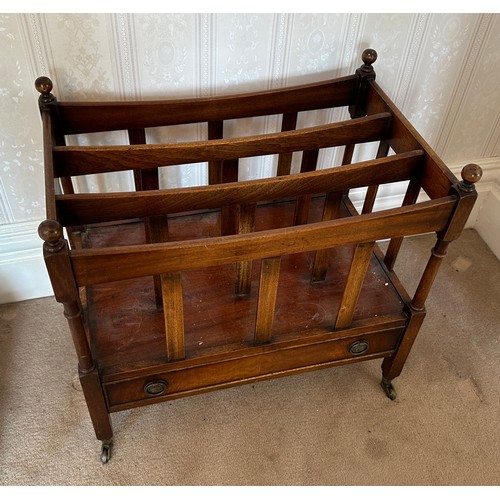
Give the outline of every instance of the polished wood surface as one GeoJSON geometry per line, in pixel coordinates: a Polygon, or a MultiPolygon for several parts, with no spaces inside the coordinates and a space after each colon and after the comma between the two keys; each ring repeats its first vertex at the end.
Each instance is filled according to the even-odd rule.
{"type": "Polygon", "coordinates": [[[103,461],[108,461],[112,432],[109,413],[240,384],[348,363],[381,358],[382,386],[391,399],[397,397],[391,381],[400,375],[425,316],[425,305],[448,245],[460,235],[477,196],[474,185],[481,177],[481,168],[471,163],[464,168],[459,181],[377,84],[373,66],[378,54],[368,48],[355,75],[296,87],[198,99],[170,99],[142,102],[57,102],[49,77],[36,79],[43,128],[47,219],[40,224],[39,233],[44,243],[44,256],[56,300],[62,303],[76,350],[80,378],[97,438],[103,440],[103,461]],[[436,243],[427,260],[414,268],[422,275],[415,291],[407,291],[394,272],[404,237],[436,232],[436,243]],[[76,193],[72,177],[132,170],[135,192],[76,193]],[[206,163],[209,184],[190,188],[162,189],[158,169],[188,163],[206,163]],[[196,123],[206,132],[205,139],[179,143],[147,144],[147,128],[196,123]],[[282,116],[277,132],[226,138],[226,121],[267,115],[282,116]],[[66,146],[65,137],[74,134],[126,130],[129,144],[93,146],[66,146]],[[275,177],[240,181],[240,159],[264,155],[277,158],[275,177]],[[297,129],[302,111],[344,107],[351,119],[297,129]],[[377,211],[380,187],[406,181],[406,193],[400,206],[377,211]],[[321,152],[329,148],[339,148],[342,165],[317,168],[321,152]],[[377,144],[375,157],[356,161],[359,145],[377,144]],[[353,193],[362,198],[358,211],[351,199],[353,193]],[[385,254],[380,249],[379,241],[389,240],[385,254]],[[299,161],[292,171],[292,155],[300,155],[299,161]],[[428,199],[419,203],[422,191],[428,199]]]}
{"type": "MultiPolygon", "coordinates": [[[[311,270],[314,254],[310,252],[275,258],[266,258],[261,262],[255,263],[251,279],[251,290],[248,296],[235,295],[237,272],[235,264],[220,265],[207,267],[203,265],[189,271],[182,271],[182,286],[184,290],[184,322],[186,354],[190,358],[217,352],[233,351],[253,345],[254,341],[298,339],[302,336],[333,331],[341,297],[347,281],[347,272],[353,256],[354,246],[346,246],[330,251],[328,262],[328,275],[322,283],[311,283],[311,270]]],[[[149,277],[87,287],[91,338],[99,360],[109,360],[101,366],[105,373],[114,370],[125,371],[135,366],[164,362],[163,312],[156,307],[149,277]],[[146,342],[153,342],[154,347],[146,348],[146,342]]],[[[370,254],[369,262],[370,268],[353,312],[353,321],[402,314],[403,302],[376,258],[370,254]]],[[[199,238],[201,234],[215,233],[219,224],[217,212],[171,218],[169,225],[172,240],[199,238]]],[[[129,223],[125,231],[122,226],[108,226],[88,230],[87,245],[100,248],[119,245],[122,237],[129,243],[139,243],[145,240],[142,223],[129,223]]],[[[257,227],[263,228],[280,224],[293,217],[293,203],[283,203],[276,207],[268,206],[258,216],[257,227]]],[[[321,218],[322,200],[316,199],[312,209],[312,217],[321,218]]],[[[345,208],[342,215],[348,216],[345,208]]]]}

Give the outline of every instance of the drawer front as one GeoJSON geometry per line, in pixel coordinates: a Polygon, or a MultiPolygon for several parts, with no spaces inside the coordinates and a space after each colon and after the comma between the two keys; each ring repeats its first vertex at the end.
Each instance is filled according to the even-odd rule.
{"type": "Polygon", "coordinates": [[[105,383],[104,388],[110,410],[117,411],[127,408],[202,392],[227,386],[285,375],[328,366],[389,355],[394,350],[403,331],[402,326],[381,332],[334,339],[324,342],[297,346],[280,349],[275,345],[254,348],[257,353],[240,357],[232,353],[231,358],[205,363],[201,360],[199,364],[182,367],[183,362],[168,363],[155,374],[105,383]]]}

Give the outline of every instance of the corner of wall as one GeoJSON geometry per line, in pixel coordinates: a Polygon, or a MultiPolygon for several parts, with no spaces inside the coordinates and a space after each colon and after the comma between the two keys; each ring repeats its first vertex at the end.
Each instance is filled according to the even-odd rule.
{"type": "MultiPolygon", "coordinates": [[[[498,174],[495,180],[490,182],[489,190],[483,201],[479,206],[474,226],[478,233],[495,255],[500,261],[500,174],[498,174]]],[[[496,173],[500,172],[500,158],[497,158],[498,165],[496,173]]]]}
{"type": "Polygon", "coordinates": [[[42,244],[37,232],[38,222],[23,222],[4,225],[0,226],[0,304],[15,302],[36,298],[53,295],[51,286],[42,256],[42,244]]]}
{"type": "MultiPolygon", "coordinates": [[[[478,193],[478,199],[471,213],[468,221],[465,227],[475,229],[499,260],[500,258],[500,157],[489,157],[471,161],[480,165],[483,171],[483,177],[476,185],[476,189],[478,193]]],[[[462,166],[469,162],[464,162],[459,166],[449,166],[453,173],[459,178],[462,166]]]]}

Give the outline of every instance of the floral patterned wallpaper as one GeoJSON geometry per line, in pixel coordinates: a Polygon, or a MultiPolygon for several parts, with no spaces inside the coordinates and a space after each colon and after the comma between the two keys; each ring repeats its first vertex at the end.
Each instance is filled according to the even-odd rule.
{"type": "MultiPolygon", "coordinates": [[[[500,14],[286,14],[52,14],[25,13],[21,14],[0,14],[0,225],[44,219],[41,130],[33,81],[40,75],[50,76],[54,82],[54,92],[60,100],[103,99],[154,99],[166,94],[177,97],[201,96],[272,88],[350,74],[360,65],[360,53],[367,47],[374,47],[380,55],[375,66],[379,83],[403,110],[423,136],[450,162],[500,155],[500,14]]],[[[163,185],[186,185],[206,182],[206,173],[198,164],[163,175],[163,185]]],[[[80,189],[130,189],[131,178],[123,174],[81,182],[80,189]]],[[[201,138],[206,132],[201,125],[184,129],[169,140],[201,138]]],[[[255,123],[243,121],[229,126],[228,134],[251,130],[255,123]]],[[[119,135],[108,137],[87,137],[82,143],[109,143],[124,138],[119,135]]],[[[164,140],[164,131],[149,132],[149,141],[164,140]]],[[[263,161],[256,175],[267,175],[272,166],[263,161]]],[[[271,117],[264,120],[265,129],[272,130],[278,125],[271,117]]],[[[304,119],[313,122],[323,118],[319,112],[304,119]]],[[[247,169],[246,175],[255,175],[255,170],[247,169]]],[[[324,162],[336,161],[333,157],[325,157],[324,162]]]]}

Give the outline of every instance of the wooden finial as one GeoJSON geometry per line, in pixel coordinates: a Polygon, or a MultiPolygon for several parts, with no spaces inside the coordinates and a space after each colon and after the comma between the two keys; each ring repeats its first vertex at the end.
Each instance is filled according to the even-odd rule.
{"type": "Polygon", "coordinates": [[[459,182],[459,186],[462,190],[467,191],[474,191],[475,187],[474,184],[480,180],[483,173],[481,168],[479,165],[471,163],[464,166],[461,172],[462,181],[459,182]]]}
{"type": "Polygon", "coordinates": [[[41,94],[39,97],[39,104],[47,104],[55,101],[56,100],[55,96],[51,93],[53,86],[51,79],[45,76],[40,76],[35,81],[35,87],[37,91],[41,94]]]}
{"type": "Polygon", "coordinates": [[[64,245],[63,233],[63,229],[60,223],[54,220],[49,219],[44,221],[39,225],[38,229],[38,233],[41,239],[44,240],[44,247],[47,251],[52,252],[56,252],[60,250],[64,245]]]}
{"type": "Polygon", "coordinates": [[[371,67],[374,62],[376,61],[378,56],[376,51],[374,49],[368,48],[363,51],[362,56],[362,60],[365,66],[370,67],[371,67]]]}

